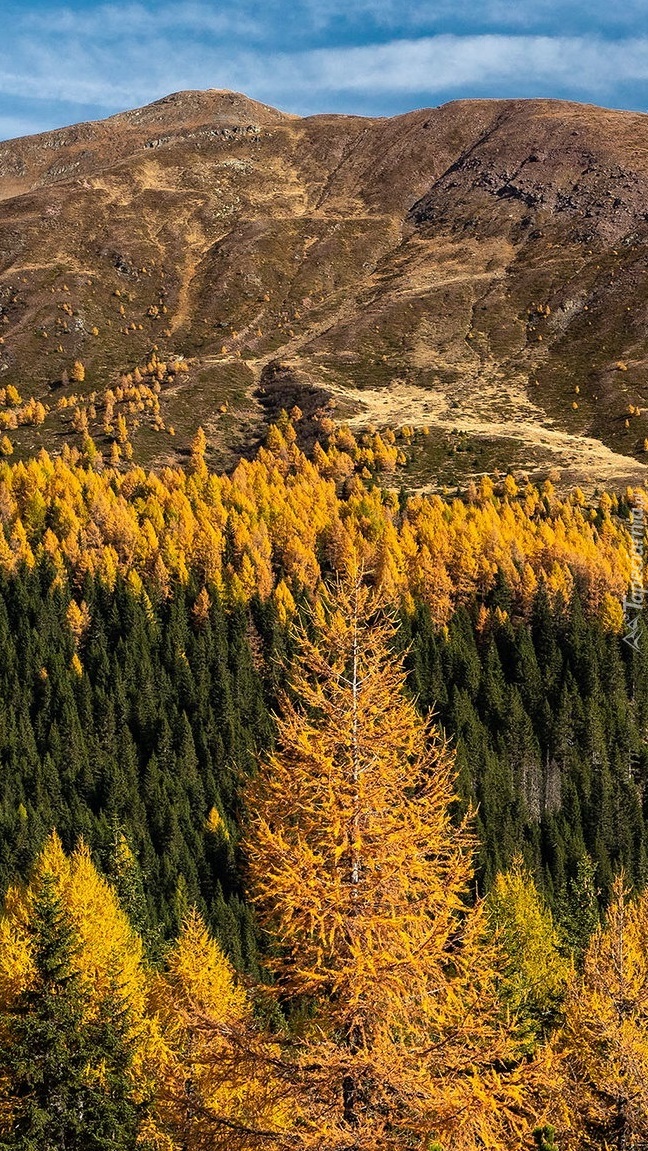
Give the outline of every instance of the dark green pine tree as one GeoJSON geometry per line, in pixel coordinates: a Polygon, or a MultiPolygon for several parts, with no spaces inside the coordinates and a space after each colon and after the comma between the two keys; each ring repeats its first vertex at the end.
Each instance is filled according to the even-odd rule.
{"type": "Polygon", "coordinates": [[[600,917],[596,881],[596,867],[589,855],[585,853],[578,862],[576,877],[570,881],[566,894],[558,901],[557,912],[560,923],[578,966],[582,966],[582,962],[591,938],[599,923],[600,917]]]}
{"type": "Polygon", "coordinates": [[[146,893],[144,877],[140,864],[126,835],[119,827],[115,825],[113,839],[104,869],[132,926],[142,939],[146,953],[150,958],[158,959],[162,941],[159,925],[155,923],[150,903],[146,893]]]}
{"type": "Polygon", "coordinates": [[[54,877],[45,875],[34,905],[31,930],[35,974],[33,983],[0,1018],[0,1072],[9,1085],[8,1100],[11,1119],[0,1142],[1,1151],[133,1151],[144,1107],[134,1102],[128,1074],[132,1057],[123,1005],[114,997],[105,1001],[93,1019],[88,1017],[89,997],[82,979],[73,969],[74,946],[73,929],[63,908],[54,877]]]}

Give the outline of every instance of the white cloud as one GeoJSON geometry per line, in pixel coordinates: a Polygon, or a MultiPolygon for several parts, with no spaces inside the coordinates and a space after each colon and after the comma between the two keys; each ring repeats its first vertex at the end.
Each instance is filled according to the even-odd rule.
{"type": "Polygon", "coordinates": [[[352,28],[366,41],[372,38],[372,30],[383,29],[402,38],[410,32],[433,34],[507,33],[564,35],[574,33],[640,34],[648,28],[646,0],[626,0],[621,4],[610,4],[608,0],[535,0],[531,5],[517,0],[397,0],[292,0],[288,21],[286,0],[211,0],[160,0],[109,0],[84,8],[68,7],[54,0],[36,11],[21,0],[5,0],[3,7],[8,10],[4,34],[8,43],[24,32],[40,38],[52,36],[107,39],[143,36],[158,38],[166,32],[205,37],[235,36],[243,48],[245,41],[264,42],[266,46],[314,44],[321,32],[346,43],[352,28]]]}
{"type": "MultiPolygon", "coordinates": [[[[314,85],[319,91],[424,92],[436,93],[486,84],[494,85],[513,82],[565,85],[584,93],[604,93],[611,90],[621,77],[627,82],[648,80],[648,38],[607,42],[584,37],[512,36],[491,35],[471,36],[440,35],[412,40],[398,40],[385,44],[342,49],[324,49],[285,58],[286,76],[290,78],[290,87],[314,85]]],[[[280,57],[272,65],[280,77],[284,74],[280,57]]]]}
{"type": "Polygon", "coordinates": [[[41,13],[24,13],[19,15],[16,22],[19,31],[45,36],[91,40],[96,38],[102,41],[150,36],[157,40],[165,32],[207,36],[258,36],[267,32],[267,20],[247,16],[241,7],[224,6],[222,10],[189,0],[184,3],[162,3],[152,8],[136,2],[108,3],[83,11],[60,7],[41,13]]]}
{"type": "MultiPolygon", "coordinates": [[[[198,5],[159,8],[156,17],[136,3],[127,9],[112,5],[101,9],[111,32],[107,37],[98,26],[91,36],[89,24],[81,35],[76,20],[65,33],[66,13],[57,13],[63,25],[33,31],[23,25],[8,56],[12,65],[0,72],[0,93],[10,98],[80,107],[78,118],[84,118],[83,106],[92,106],[91,116],[136,106],[181,88],[230,87],[292,111],[341,108],[363,102],[375,106],[397,97],[405,107],[409,93],[416,102],[437,103],[442,99],[471,94],[564,94],[600,102],[613,102],[619,85],[648,83],[648,36],[607,41],[584,36],[470,35],[443,34],[354,47],[327,47],[298,52],[270,52],[254,45],[250,37],[231,35],[222,29],[219,35],[174,34],[171,23],[192,13],[197,22],[203,9],[198,5]],[[141,23],[135,35],[133,21],[120,19],[127,10],[141,23]]],[[[98,20],[97,9],[88,20],[98,20]]]]}

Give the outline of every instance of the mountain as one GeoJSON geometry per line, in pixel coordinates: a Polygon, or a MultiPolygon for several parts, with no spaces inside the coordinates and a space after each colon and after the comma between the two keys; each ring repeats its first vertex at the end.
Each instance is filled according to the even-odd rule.
{"type": "MultiPolygon", "coordinates": [[[[590,486],[645,479],[648,426],[648,116],[556,101],[461,101],[388,119],[325,115],[303,119],[282,113],[233,92],[180,92],[139,110],[0,145],[0,382],[50,405],[44,424],[15,431],[17,450],[58,449],[74,432],[60,396],[100,396],[125,373],[149,362],[153,347],[166,363],[184,358],[188,371],[164,375],[159,398],[164,423],[176,436],[165,436],[145,416],[132,436],[136,459],[157,465],[178,458],[200,422],[207,432],[212,461],[226,465],[257,441],[266,422],[283,407],[300,406],[304,439],[314,436],[324,415],[362,427],[415,425],[429,428],[412,449],[411,484],[459,482],[469,475],[509,467],[541,474],[557,467],[563,480],[590,486]],[[65,376],[76,359],[85,364],[85,380],[68,386],[65,376]]],[[[105,447],[100,418],[89,404],[91,435],[105,447]]]]}

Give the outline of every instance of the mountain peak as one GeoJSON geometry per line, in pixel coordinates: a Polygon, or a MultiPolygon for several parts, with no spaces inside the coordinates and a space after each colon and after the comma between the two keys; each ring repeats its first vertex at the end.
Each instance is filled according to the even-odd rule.
{"type": "Polygon", "coordinates": [[[54,402],[64,374],[77,359],[86,365],[87,393],[104,391],[149,358],[153,346],[167,362],[181,356],[190,368],[159,400],[178,436],[163,442],[146,424],[135,443],[144,463],[173,461],[202,422],[222,463],[232,460],[282,407],[301,407],[304,435],[314,437],[323,417],[349,421],[355,428],[403,423],[429,426],[426,451],[413,466],[412,482],[435,482],[510,466],[538,471],[556,469],[585,483],[645,477],[644,442],[648,443],[648,117],[555,100],[460,101],[391,118],[322,115],[300,119],[232,91],[174,92],[153,103],[100,121],[7,143],[0,148],[0,196],[4,201],[0,237],[0,382],[30,390],[53,409],[41,431],[16,430],[19,447],[57,446],[74,433],[54,402]]]}

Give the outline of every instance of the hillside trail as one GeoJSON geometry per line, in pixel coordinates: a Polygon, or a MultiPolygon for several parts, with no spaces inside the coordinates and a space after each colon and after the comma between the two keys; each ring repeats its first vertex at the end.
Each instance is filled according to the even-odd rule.
{"type": "MultiPolygon", "coordinates": [[[[470,396],[463,401],[460,408],[451,408],[449,398],[445,393],[398,381],[386,389],[356,389],[331,383],[330,390],[347,404],[357,405],[358,411],[344,420],[353,431],[371,426],[392,428],[407,425],[419,428],[425,426],[449,433],[461,432],[484,439],[509,439],[520,443],[536,456],[538,452],[547,456],[547,465],[574,473],[582,473],[585,480],[590,483],[633,480],[645,484],[648,480],[648,465],[615,452],[594,437],[569,432],[555,426],[542,410],[530,401],[520,384],[510,383],[506,390],[506,406],[520,415],[503,419],[492,418],[484,413],[493,388],[483,385],[479,388],[478,405],[470,411],[470,396]]],[[[502,408],[502,383],[498,381],[497,407],[502,408]]]]}
{"type": "MultiPolygon", "coordinates": [[[[519,447],[518,455],[529,454],[528,468],[557,468],[571,480],[589,486],[626,483],[648,484],[648,465],[614,451],[594,436],[566,431],[529,397],[527,377],[514,372],[509,376],[497,366],[470,355],[465,362],[462,381],[452,388],[452,394],[440,387],[423,387],[395,377],[389,387],[356,387],[339,381],[322,363],[313,366],[302,353],[339,324],[350,325],[368,309],[359,299],[344,299],[321,319],[274,350],[257,357],[235,355],[263,323],[268,311],[264,308],[228,343],[228,353],[203,357],[202,364],[243,362],[252,374],[255,388],[260,385],[264,369],[274,360],[279,360],[309,375],[344,409],[338,418],[356,432],[371,426],[379,428],[425,427],[450,434],[461,433],[487,440],[501,439],[514,441],[519,447]]],[[[500,278],[498,272],[450,275],[435,279],[435,287],[462,281],[491,281],[500,278]]],[[[413,284],[395,284],[390,295],[401,298],[421,291],[420,283],[413,284]]],[[[423,485],[419,490],[429,490],[435,485],[423,485]]]]}

